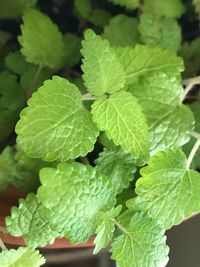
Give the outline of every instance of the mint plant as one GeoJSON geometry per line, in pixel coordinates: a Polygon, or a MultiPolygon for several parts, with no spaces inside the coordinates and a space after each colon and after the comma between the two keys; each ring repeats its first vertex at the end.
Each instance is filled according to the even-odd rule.
{"type": "Polygon", "coordinates": [[[189,16],[192,8],[198,26],[199,2],[194,0],[194,8],[190,2],[189,12],[184,4],[179,0],[160,1],[156,0],[112,0],[106,1],[75,0],[72,7],[65,1],[52,1],[46,15],[42,1],[22,0],[18,1],[1,1],[0,6],[0,19],[13,19],[22,33],[0,31],[0,164],[0,191],[4,191],[11,184],[24,193],[25,197],[19,200],[19,205],[11,208],[10,215],[5,218],[5,225],[0,230],[15,237],[22,237],[27,246],[9,250],[0,238],[0,266],[26,266],[35,267],[43,265],[46,259],[38,252],[37,248],[52,244],[56,238],[66,238],[73,244],[85,243],[92,236],[94,241],[94,253],[98,253],[102,248],[108,248],[111,253],[111,257],[119,267],[165,267],[168,261],[169,248],[166,244],[165,231],[200,211],[200,99],[198,94],[199,76],[199,37],[189,40],[181,35],[182,25],[176,20],[184,14],[186,20],[189,16]],[[66,23],[56,18],[56,14],[62,14],[63,8],[74,22],[74,31],[65,29],[66,23]]]}

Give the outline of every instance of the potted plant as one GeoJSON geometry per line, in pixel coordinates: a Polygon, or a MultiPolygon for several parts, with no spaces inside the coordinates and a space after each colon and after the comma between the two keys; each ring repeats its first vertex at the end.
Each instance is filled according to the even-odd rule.
{"type": "Polygon", "coordinates": [[[166,243],[165,231],[188,217],[200,212],[200,175],[198,171],[200,164],[200,102],[196,85],[200,84],[199,72],[200,66],[198,55],[200,44],[198,24],[199,1],[191,1],[172,0],[163,1],[153,0],[117,0],[93,1],[88,0],[60,1],[54,0],[47,4],[42,1],[32,0],[1,0],[0,5],[0,16],[2,28],[0,32],[1,59],[0,68],[0,141],[1,153],[0,158],[1,240],[0,266],[40,266],[46,261],[36,248],[44,246],[63,247],[76,246],[94,246],[94,254],[105,248],[111,250],[111,256],[120,267],[163,267],[167,265],[169,249],[166,243]],[[196,30],[188,37],[184,22],[194,25],[196,30]],[[6,249],[6,243],[21,245],[18,249],[6,249]]]}

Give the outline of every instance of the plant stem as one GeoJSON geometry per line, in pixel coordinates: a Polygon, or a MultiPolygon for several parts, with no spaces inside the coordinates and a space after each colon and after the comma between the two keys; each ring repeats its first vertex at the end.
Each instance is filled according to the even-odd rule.
{"type": "Polygon", "coordinates": [[[38,65],[36,69],[36,71],[32,81],[27,91],[26,95],[26,99],[29,99],[31,96],[33,92],[34,87],[38,79],[42,69],[42,66],[40,65],[38,65]]]}
{"type": "Polygon", "coordinates": [[[189,169],[193,159],[196,153],[200,146],[200,138],[198,138],[193,147],[188,158],[186,165],[187,169],[189,169]]]}
{"type": "Polygon", "coordinates": [[[190,79],[183,80],[183,84],[186,85],[184,92],[183,98],[182,101],[184,101],[184,100],[187,96],[188,94],[195,85],[200,84],[200,76],[195,77],[190,79]]]}
{"type": "Polygon", "coordinates": [[[0,248],[3,250],[7,250],[7,248],[3,242],[1,238],[0,239],[0,248]]]}
{"type": "Polygon", "coordinates": [[[111,221],[123,232],[127,234],[129,233],[127,231],[126,228],[124,228],[121,224],[117,222],[115,218],[111,218],[111,221]]]}
{"type": "Polygon", "coordinates": [[[84,101],[87,100],[85,101],[90,100],[96,100],[100,98],[101,97],[94,96],[88,93],[89,94],[86,94],[82,95],[82,100],[84,101]]]}
{"type": "Polygon", "coordinates": [[[192,131],[190,135],[195,138],[198,139],[200,139],[200,133],[193,131],[193,133],[192,131]]]}

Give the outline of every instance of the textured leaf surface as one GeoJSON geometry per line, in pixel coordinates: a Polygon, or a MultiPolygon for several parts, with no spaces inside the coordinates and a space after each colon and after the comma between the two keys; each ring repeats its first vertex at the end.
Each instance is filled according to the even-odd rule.
{"type": "Polygon", "coordinates": [[[142,176],[136,183],[136,194],[139,196],[127,202],[129,208],[140,210],[146,210],[151,217],[156,219],[165,229],[167,229],[176,224],[180,223],[183,218],[191,215],[191,214],[200,210],[200,174],[193,170],[186,169],[186,163],[187,159],[182,151],[171,150],[167,150],[162,152],[158,152],[155,156],[149,159],[147,167],[142,168],[140,172],[142,176]]]}
{"type": "Polygon", "coordinates": [[[169,76],[163,73],[156,73],[156,74],[147,76],[142,78],[139,83],[131,86],[130,91],[137,97],[145,115],[149,126],[150,134],[150,145],[152,154],[160,150],[164,150],[168,148],[178,148],[188,142],[190,138],[190,133],[194,126],[194,120],[193,116],[191,112],[186,106],[181,104],[183,93],[183,89],[178,79],[169,76]]]}
{"type": "Polygon", "coordinates": [[[123,91],[118,93],[114,94],[107,98],[97,100],[93,103],[92,108],[93,119],[96,123],[98,127],[101,131],[105,131],[109,139],[112,139],[116,145],[120,145],[125,151],[129,152],[136,158],[141,158],[143,161],[148,155],[148,128],[146,120],[138,103],[136,98],[128,92],[123,91]]]}
{"type": "Polygon", "coordinates": [[[113,93],[122,89],[125,83],[125,75],[122,67],[118,61],[113,51],[111,50],[109,42],[96,35],[92,30],[87,30],[85,33],[85,39],[86,40],[82,41],[83,48],[81,52],[84,58],[83,61],[82,69],[84,73],[83,76],[83,80],[85,81],[85,85],[89,91],[93,94],[98,96],[107,93],[113,93]]]}
{"type": "Polygon", "coordinates": [[[166,238],[164,235],[164,230],[161,230],[159,226],[151,219],[142,213],[137,213],[131,217],[126,213],[123,217],[123,222],[124,232],[113,240],[111,252],[112,254],[112,259],[116,260],[117,266],[122,267],[151,267],[166,266],[168,259],[167,255],[169,250],[165,243],[166,238]]]}
{"type": "Polygon", "coordinates": [[[132,18],[122,14],[120,14],[110,19],[109,23],[104,29],[103,37],[107,39],[112,46],[132,46],[138,43],[139,43],[139,39],[138,24],[137,20],[134,18],[132,18]]]}
{"type": "Polygon", "coordinates": [[[28,246],[34,247],[43,246],[47,244],[52,243],[56,237],[60,237],[61,236],[51,224],[54,214],[51,213],[51,210],[45,209],[35,195],[31,193],[31,194],[27,195],[26,199],[19,199],[19,207],[12,207],[10,217],[6,217],[6,228],[9,233],[14,236],[18,237],[22,236],[28,246]]]}
{"type": "Polygon", "coordinates": [[[144,11],[145,11],[157,14],[158,15],[172,18],[173,17],[179,17],[185,12],[185,8],[181,0],[169,0],[165,1],[155,0],[145,0],[144,5],[144,11]]]}
{"type": "Polygon", "coordinates": [[[117,57],[121,63],[124,68],[126,75],[128,84],[131,84],[137,81],[138,78],[147,74],[151,74],[156,71],[161,71],[171,75],[176,76],[180,74],[180,72],[184,70],[183,64],[183,60],[170,51],[160,48],[156,47],[152,47],[141,45],[137,45],[133,48],[127,48],[129,47],[121,48],[116,48],[115,50],[117,57]]]}
{"type": "Polygon", "coordinates": [[[5,250],[0,253],[0,267],[23,267],[27,266],[32,267],[38,267],[44,264],[45,263],[45,259],[40,255],[38,250],[35,251],[29,248],[24,247],[19,247],[16,251],[15,249],[5,250]]]}
{"type": "Polygon", "coordinates": [[[130,182],[134,179],[134,173],[136,172],[136,168],[134,160],[131,154],[125,152],[121,149],[115,148],[117,149],[109,150],[105,148],[103,152],[101,152],[95,162],[96,164],[96,169],[103,173],[104,174],[111,179],[113,186],[117,193],[120,193],[123,189],[128,187],[130,182]]]}
{"type": "Polygon", "coordinates": [[[149,13],[143,13],[140,17],[139,31],[140,31],[141,36],[141,40],[144,44],[158,46],[169,49],[173,51],[177,51],[179,49],[181,42],[181,29],[176,20],[174,19],[162,17],[155,14],[149,13]]]}
{"type": "MultiPolygon", "coordinates": [[[[192,110],[195,120],[195,131],[199,133],[200,133],[200,101],[196,101],[198,102],[194,102],[191,104],[187,106],[192,110]]],[[[188,157],[196,141],[196,138],[192,137],[190,141],[183,147],[183,151],[185,152],[188,157]]],[[[200,167],[200,149],[198,149],[194,157],[192,162],[191,167],[195,169],[200,167]]]]}
{"type": "Polygon", "coordinates": [[[54,76],[52,80],[47,80],[42,87],[39,88],[37,92],[33,94],[32,98],[28,102],[28,107],[23,110],[20,116],[21,118],[16,127],[16,131],[18,135],[18,143],[23,149],[26,154],[34,158],[38,158],[40,157],[47,161],[62,160],[66,160],[75,158],[86,155],[90,151],[92,150],[98,134],[97,128],[93,123],[89,112],[83,108],[81,101],[81,95],[77,87],[63,78],[56,76],[54,76]]]}
{"type": "Polygon", "coordinates": [[[98,220],[98,226],[96,230],[96,237],[94,241],[95,247],[94,252],[95,254],[99,252],[102,248],[106,248],[109,244],[113,236],[114,231],[115,229],[115,225],[113,221],[114,218],[118,216],[120,212],[122,207],[120,206],[117,207],[107,212],[101,213],[100,214],[98,220]]]}
{"type": "Polygon", "coordinates": [[[138,7],[139,5],[139,0],[108,0],[114,3],[115,4],[123,6],[129,9],[134,9],[138,7]]]}
{"type": "Polygon", "coordinates": [[[57,169],[51,168],[45,168],[40,171],[42,185],[38,191],[38,196],[44,206],[54,211],[56,223],[55,224],[60,226],[65,231],[68,238],[75,243],[84,242],[96,231],[97,224],[98,212],[110,210],[114,205],[116,201],[114,191],[111,183],[108,178],[95,170],[95,169],[88,165],[87,166],[79,163],[62,163],[58,165],[57,169]]]}
{"type": "Polygon", "coordinates": [[[57,27],[50,19],[50,18],[38,11],[33,9],[29,9],[31,10],[26,11],[23,17],[23,24],[21,26],[22,35],[19,37],[19,41],[22,46],[21,52],[25,55],[27,61],[38,65],[51,67],[53,68],[58,66],[61,62],[63,55],[63,45],[62,36],[57,27]]]}

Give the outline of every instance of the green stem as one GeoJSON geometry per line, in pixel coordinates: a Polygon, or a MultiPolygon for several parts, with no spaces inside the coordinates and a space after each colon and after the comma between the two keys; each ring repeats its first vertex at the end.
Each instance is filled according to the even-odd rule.
{"type": "Polygon", "coordinates": [[[0,239],[0,248],[3,250],[7,250],[7,248],[3,242],[1,238],[0,239]]]}
{"type": "Polygon", "coordinates": [[[119,229],[123,232],[127,234],[128,234],[127,229],[126,231],[126,227],[125,229],[121,224],[117,222],[115,218],[111,218],[111,220],[118,228],[119,229]]]}
{"type": "Polygon", "coordinates": [[[84,101],[87,100],[85,101],[92,100],[96,100],[100,98],[101,97],[94,96],[88,93],[89,94],[86,94],[82,95],[82,100],[84,101]]]}
{"type": "Polygon", "coordinates": [[[186,165],[187,169],[189,169],[195,155],[200,146],[200,138],[198,138],[193,147],[188,158],[186,165]]]}
{"type": "Polygon", "coordinates": [[[26,95],[26,99],[29,99],[32,95],[34,88],[36,84],[36,82],[37,82],[41,72],[42,68],[41,64],[40,66],[39,64],[36,69],[36,71],[32,81],[27,91],[26,95]]]}

